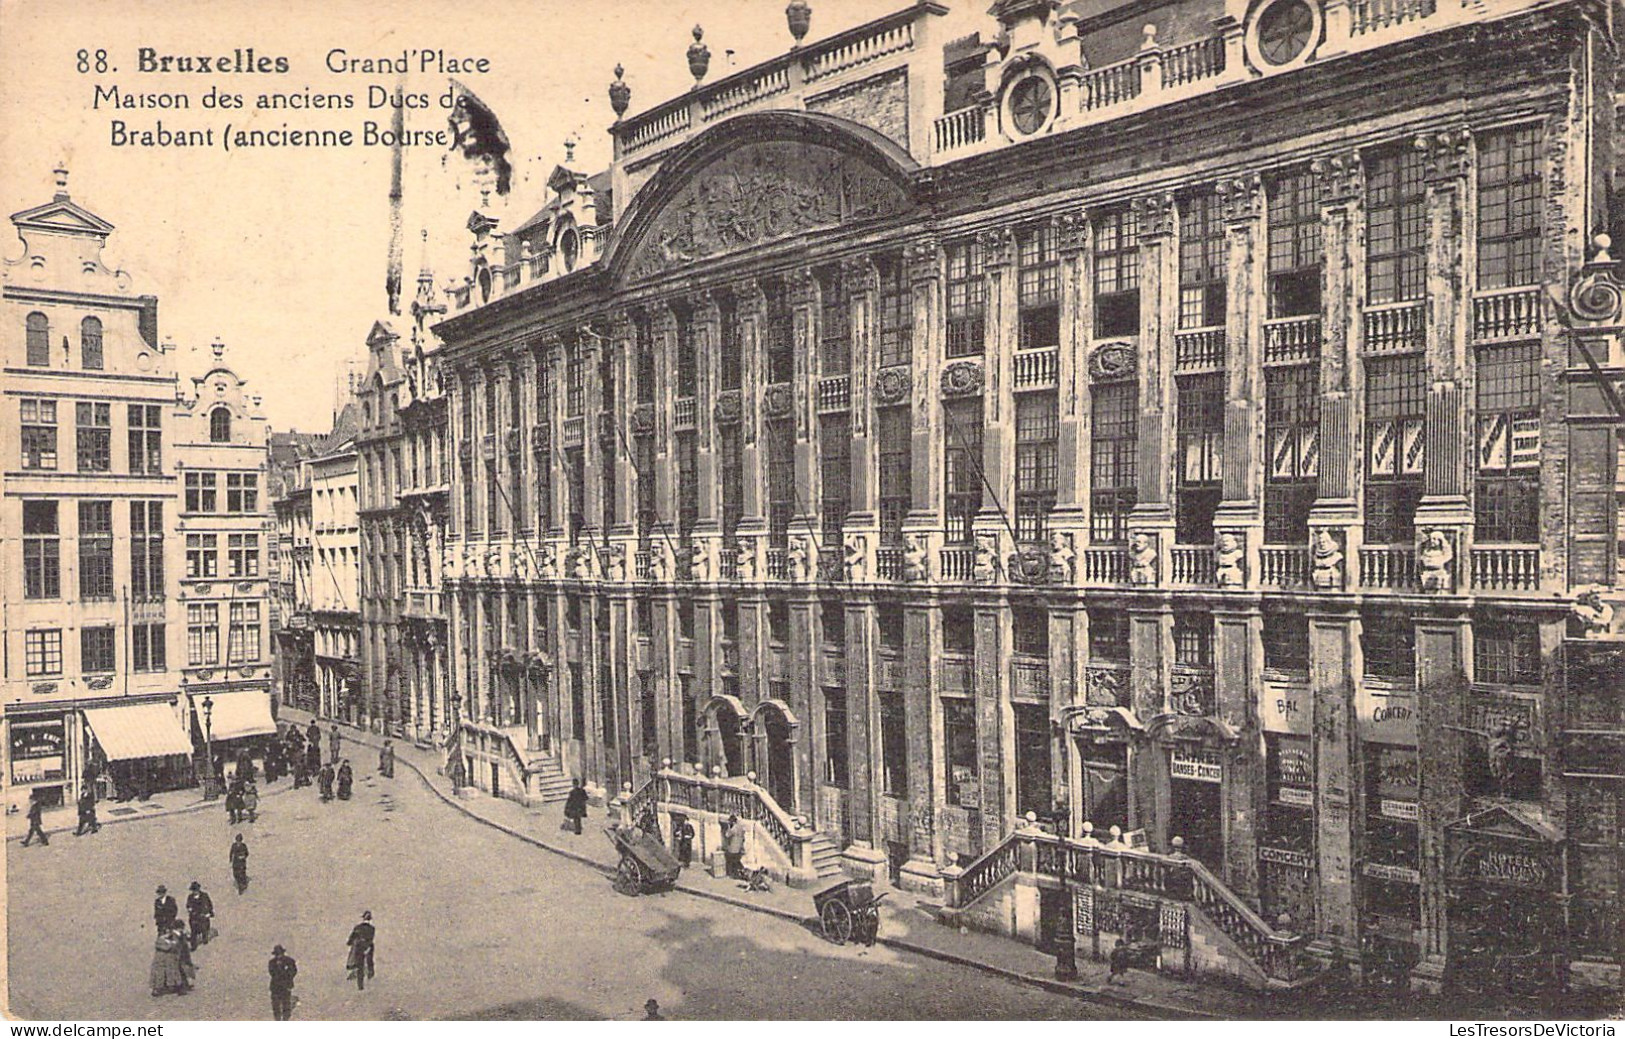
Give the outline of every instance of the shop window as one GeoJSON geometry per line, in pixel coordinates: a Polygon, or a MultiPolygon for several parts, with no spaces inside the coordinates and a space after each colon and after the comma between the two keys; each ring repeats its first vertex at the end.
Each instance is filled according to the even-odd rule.
{"type": "Polygon", "coordinates": [[[945,698],[943,702],[943,718],[946,762],[946,799],[949,804],[968,809],[981,808],[977,763],[975,703],[969,699],[945,698]]]}

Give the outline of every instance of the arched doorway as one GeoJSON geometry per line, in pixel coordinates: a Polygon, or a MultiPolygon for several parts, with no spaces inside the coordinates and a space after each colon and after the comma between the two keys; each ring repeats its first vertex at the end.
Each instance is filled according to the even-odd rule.
{"type": "Polygon", "coordinates": [[[746,714],[738,698],[725,695],[712,696],[704,711],[704,733],[705,765],[708,773],[720,767],[724,775],[731,776],[744,775],[747,771],[743,734],[743,727],[746,714]]]}
{"type": "Polygon", "coordinates": [[[797,805],[796,793],[795,746],[799,730],[799,722],[785,705],[777,701],[765,701],[757,707],[754,719],[758,781],[781,808],[788,812],[795,812],[797,805]]]}

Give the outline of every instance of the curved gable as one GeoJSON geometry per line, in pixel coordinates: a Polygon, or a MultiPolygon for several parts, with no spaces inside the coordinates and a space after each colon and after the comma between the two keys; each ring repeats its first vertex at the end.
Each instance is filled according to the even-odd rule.
{"type": "Polygon", "coordinates": [[[796,235],[905,214],[914,208],[910,177],[918,165],[893,142],[868,128],[838,117],[804,112],[766,112],[740,116],[703,133],[672,155],[642,189],[625,214],[609,269],[617,279],[654,277],[679,268],[796,235]]]}

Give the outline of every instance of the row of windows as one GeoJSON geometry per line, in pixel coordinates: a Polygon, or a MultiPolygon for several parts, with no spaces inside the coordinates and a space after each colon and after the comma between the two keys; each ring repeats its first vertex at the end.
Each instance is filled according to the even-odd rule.
{"type": "MultiPolygon", "coordinates": [[[[220,664],[220,603],[194,603],[187,604],[187,666],[212,666],[220,664]]],[[[228,632],[225,664],[253,663],[260,660],[262,651],[260,603],[256,602],[228,603],[228,632]]]]}
{"type": "MultiPolygon", "coordinates": [[[[62,629],[32,629],[25,632],[25,676],[31,678],[60,676],[64,669],[62,629]]],[[[118,670],[116,629],[112,626],[80,628],[80,672],[87,675],[107,674],[118,670]]],[[[166,670],[165,624],[135,624],[130,629],[130,669],[136,673],[166,670]]]]}
{"type": "MultiPolygon", "coordinates": [[[[23,565],[25,598],[39,600],[61,598],[61,528],[58,501],[32,500],[23,502],[23,565]]],[[[82,600],[112,600],[115,596],[113,566],[113,503],[109,500],[89,500],[77,502],[77,528],[79,596],[82,600]]],[[[150,602],[164,597],[162,502],[133,501],[130,506],[131,599],[150,602]]]]}
{"type": "MultiPolygon", "coordinates": [[[[213,513],[222,511],[219,507],[220,472],[194,470],[185,473],[184,486],[184,505],[186,513],[213,513]]],[[[225,507],[223,511],[227,514],[250,514],[259,512],[258,474],[253,472],[227,472],[225,476],[225,507]]]]}
{"type": "MultiPolygon", "coordinates": [[[[210,533],[188,533],[186,537],[187,561],[186,575],[192,579],[219,577],[219,535],[210,533]]],[[[250,578],[260,576],[260,535],[253,533],[227,535],[227,578],[250,578]]]]}
{"type": "MultiPolygon", "coordinates": [[[[50,356],[51,334],[49,316],[37,311],[28,314],[25,319],[26,364],[35,367],[50,367],[50,356]]],[[[103,325],[98,317],[88,316],[81,320],[79,328],[79,345],[80,367],[86,370],[100,370],[104,368],[103,325]]],[[[63,364],[68,365],[71,360],[68,341],[65,335],[62,344],[64,351],[63,364]]]]}
{"type": "MultiPolygon", "coordinates": [[[[59,468],[58,400],[26,397],[19,402],[21,467],[26,470],[54,471],[59,468]]],[[[112,468],[112,405],[106,402],[74,401],[74,418],[76,471],[81,473],[110,472],[112,468]]],[[[129,471],[134,474],[158,474],[162,466],[162,447],[159,405],[127,405],[127,438],[129,471]]]]}

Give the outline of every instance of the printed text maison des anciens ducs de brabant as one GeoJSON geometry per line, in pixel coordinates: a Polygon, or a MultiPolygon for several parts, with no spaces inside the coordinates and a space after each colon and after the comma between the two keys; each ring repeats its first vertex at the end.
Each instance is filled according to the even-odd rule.
{"type": "Polygon", "coordinates": [[[450,146],[450,131],[441,123],[430,129],[395,129],[392,110],[450,110],[456,102],[455,92],[445,86],[449,77],[474,77],[492,71],[489,58],[433,48],[409,48],[393,54],[363,55],[342,47],[329,48],[302,75],[301,61],[250,46],[212,53],[177,53],[139,46],[130,60],[121,61],[118,52],[101,48],[77,50],[75,71],[91,80],[91,108],[109,112],[109,142],[116,148],[158,149],[319,148],[362,146],[450,146]],[[436,84],[433,90],[408,90],[409,79],[436,84]]]}

